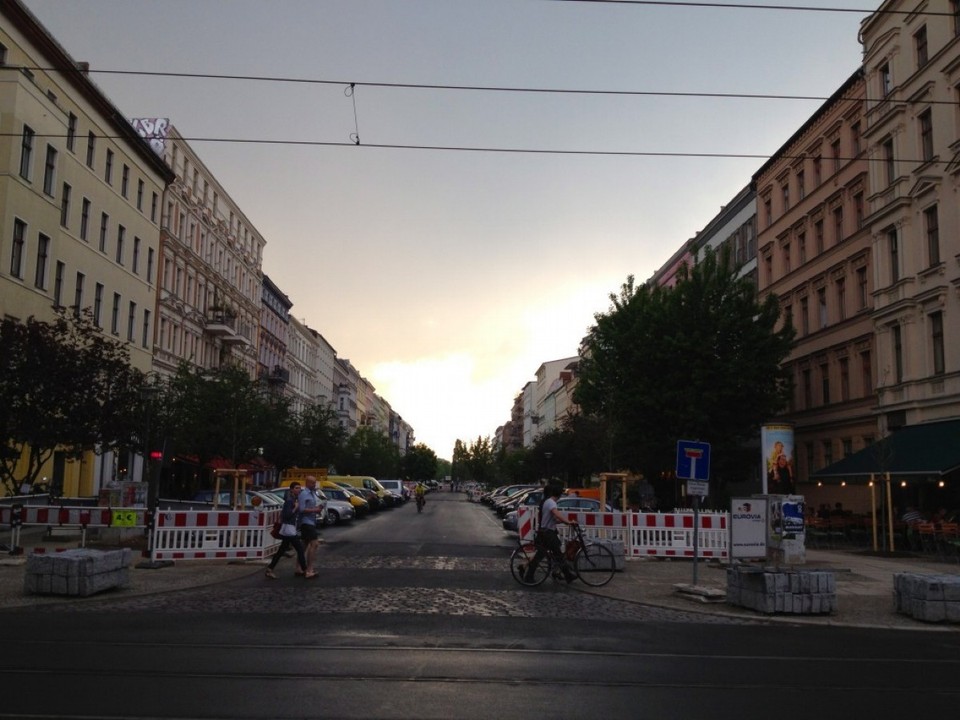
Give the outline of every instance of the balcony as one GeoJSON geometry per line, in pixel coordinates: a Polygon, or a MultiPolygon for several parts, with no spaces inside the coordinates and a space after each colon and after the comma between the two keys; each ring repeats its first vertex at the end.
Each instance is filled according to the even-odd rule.
{"type": "Polygon", "coordinates": [[[280,385],[287,384],[289,381],[290,375],[289,370],[281,366],[277,365],[267,374],[266,379],[268,383],[280,385]]]}
{"type": "Polygon", "coordinates": [[[218,310],[208,310],[205,328],[206,333],[221,340],[224,345],[242,345],[253,346],[248,334],[244,332],[246,328],[239,323],[237,317],[228,311],[218,310]]]}

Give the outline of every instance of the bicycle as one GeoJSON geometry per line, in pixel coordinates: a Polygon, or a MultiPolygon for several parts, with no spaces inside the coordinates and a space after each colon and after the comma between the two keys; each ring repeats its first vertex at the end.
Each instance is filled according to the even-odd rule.
{"type": "Polygon", "coordinates": [[[534,568],[532,577],[528,580],[526,574],[537,550],[536,542],[518,540],[518,546],[512,553],[510,559],[511,574],[518,583],[532,587],[542,584],[550,575],[557,579],[563,577],[563,564],[567,564],[580,580],[589,586],[598,587],[605,585],[612,579],[616,569],[615,556],[609,548],[585,539],[579,524],[572,525],[576,537],[568,541],[564,551],[565,555],[570,549],[572,543],[577,543],[576,552],[571,561],[548,552],[534,568]]]}

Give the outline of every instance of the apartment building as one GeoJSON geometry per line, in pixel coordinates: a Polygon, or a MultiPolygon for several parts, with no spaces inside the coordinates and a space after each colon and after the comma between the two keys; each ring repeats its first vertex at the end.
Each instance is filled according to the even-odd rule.
{"type": "Polygon", "coordinates": [[[298,414],[317,403],[319,391],[317,368],[319,364],[319,335],[313,331],[305,324],[291,315],[288,328],[287,365],[289,372],[288,394],[291,404],[291,409],[298,414]]]}
{"type": "Polygon", "coordinates": [[[211,370],[230,364],[244,368],[252,378],[256,371],[263,252],[266,242],[180,133],[166,118],[137,118],[132,121],[135,128],[174,172],[175,178],[162,197],[160,265],[156,303],[157,322],[153,365],[155,370],[165,376],[175,373],[181,362],[196,370],[211,370]]]}
{"type": "Polygon", "coordinates": [[[869,192],[868,167],[864,137],[865,83],[863,70],[858,69],[753,176],[758,208],[758,286],[761,296],[774,295],[782,307],[782,322],[792,324],[796,330],[795,347],[785,362],[794,379],[794,392],[788,413],[769,420],[794,424],[794,477],[803,484],[811,473],[874,442],[876,435],[874,363],[872,238],[866,220],[866,198],[869,192]]]}
{"type": "Polygon", "coordinates": [[[875,259],[873,277],[873,321],[877,339],[876,392],[879,432],[884,435],[903,426],[960,417],[960,205],[957,200],[960,187],[960,4],[955,0],[932,0],[923,3],[889,0],[861,24],[861,34],[867,89],[864,140],[872,166],[866,195],[869,212],[866,221],[875,259]]]}
{"type": "Polygon", "coordinates": [[[697,233],[693,241],[695,254],[700,254],[707,248],[717,253],[728,253],[739,277],[746,277],[756,283],[757,265],[757,224],[756,194],[752,183],[739,191],[701,231],[697,233]]]}
{"type": "Polygon", "coordinates": [[[31,316],[51,321],[56,307],[90,311],[98,327],[128,344],[132,365],[147,372],[152,363],[155,295],[160,241],[160,199],[173,174],[106,96],[89,80],[85,66],[72,58],[20,2],[6,2],[0,5],[0,109],[3,137],[0,146],[0,274],[0,314],[23,320],[31,316]]]}
{"type": "Polygon", "coordinates": [[[260,340],[258,350],[258,360],[257,377],[279,394],[286,394],[286,389],[290,379],[290,372],[287,366],[288,338],[290,330],[292,302],[267,275],[263,275],[262,286],[260,324],[260,340]]]}

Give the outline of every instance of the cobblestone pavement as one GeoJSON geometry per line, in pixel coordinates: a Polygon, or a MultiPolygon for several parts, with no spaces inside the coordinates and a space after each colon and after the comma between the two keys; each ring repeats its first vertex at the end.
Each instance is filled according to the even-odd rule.
{"type": "MultiPolygon", "coordinates": [[[[253,572],[248,564],[241,575],[212,585],[129,597],[120,591],[79,601],[58,599],[56,612],[147,612],[300,613],[306,610],[321,613],[411,613],[434,615],[492,617],[549,617],[561,619],[590,618],[594,620],[642,622],[691,622],[723,624],[753,624],[762,621],[746,618],[708,615],[644,605],[582,592],[576,587],[550,581],[540,588],[524,589],[512,582],[503,558],[415,557],[322,555],[316,564],[321,577],[316,582],[281,576],[280,581],[269,581],[262,577],[262,564],[253,572]],[[376,582],[376,572],[403,570],[404,587],[384,587],[376,582]],[[339,582],[357,576],[372,575],[363,585],[339,582]],[[513,585],[504,590],[504,577],[513,585]],[[324,576],[337,582],[324,584],[324,576]]],[[[50,611],[49,602],[20,606],[20,610],[50,611]]]]}

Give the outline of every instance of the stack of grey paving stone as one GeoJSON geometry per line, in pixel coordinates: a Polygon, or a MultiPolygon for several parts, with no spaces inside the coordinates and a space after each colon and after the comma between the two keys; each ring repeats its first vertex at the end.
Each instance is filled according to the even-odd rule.
{"type": "Polygon", "coordinates": [[[821,570],[792,569],[786,570],[765,568],[756,566],[738,565],[727,569],[727,603],[769,614],[829,614],[836,611],[837,603],[835,577],[833,571],[821,570]]]}
{"type": "Polygon", "coordinates": [[[960,622],[960,575],[952,574],[895,573],[893,577],[895,612],[902,614],[924,622],[960,622]]]}
{"type": "Polygon", "coordinates": [[[129,566],[132,558],[132,550],[128,548],[107,551],[79,548],[53,554],[37,554],[28,556],[24,581],[24,589],[27,594],[49,594],[86,597],[108,589],[130,586],[129,566]]]}

